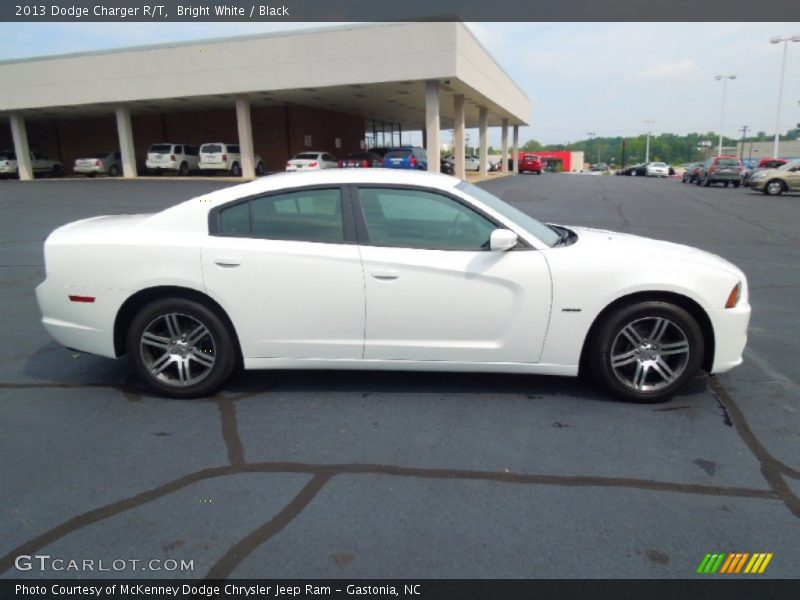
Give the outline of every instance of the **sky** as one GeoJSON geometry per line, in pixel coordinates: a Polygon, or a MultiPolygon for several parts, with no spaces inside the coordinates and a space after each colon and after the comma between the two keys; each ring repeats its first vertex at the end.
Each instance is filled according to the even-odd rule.
{"type": "MultiPolygon", "coordinates": [[[[800,23],[468,23],[469,28],[532,101],[532,124],[520,129],[521,142],[534,138],[544,143],[566,143],[585,139],[590,131],[600,136],[636,136],[650,128],[655,135],[663,132],[678,133],[719,131],[722,112],[722,83],[715,80],[715,75],[737,75],[727,83],[723,131],[727,136],[740,138],[742,125],[748,125],[751,132],[764,131],[772,135],[775,130],[783,44],[769,44],[769,37],[800,34],[800,23]]],[[[0,23],[0,60],[138,45],[337,25],[324,23],[83,23],[0,23]]],[[[788,43],[781,116],[781,131],[800,124],[800,43],[788,43]]],[[[499,145],[499,131],[490,131],[490,144],[499,145]]]]}

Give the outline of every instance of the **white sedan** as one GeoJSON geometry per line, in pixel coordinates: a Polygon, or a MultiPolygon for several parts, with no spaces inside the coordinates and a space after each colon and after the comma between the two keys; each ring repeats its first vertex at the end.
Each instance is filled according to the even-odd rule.
{"type": "Polygon", "coordinates": [[[452,177],[422,172],[336,169],[303,174],[279,175],[212,192],[155,214],[96,217],[68,224],[54,231],[45,242],[46,280],[36,289],[45,327],[63,346],[112,358],[127,354],[138,376],[161,394],[179,397],[207,396],[223,385],[238,364],[248,369],[361,369],[500,372],[573,376],[587,368],[606,389],[625,400],[654,401],[669,398],[701,368],[717,374],[741,363],[750,313],[746,277],[737,267],[717,256],[685,246],[602,230],[542,224],[482,189],[452,177]]]}
{"type": "Polygon", "coordinates": [[[338,160],[332,155],[325,152],[315,152],[304,152],[299,154],[287,161],[286,168],[286,172],[309,171],[338,168],[338,160]]]}
{"type": "Polygon", "coordinates": [[[660,162],[651,162],[646,164],[646,176],[651,177],[669,177],[669,167],[666,163],[660,162]]]}

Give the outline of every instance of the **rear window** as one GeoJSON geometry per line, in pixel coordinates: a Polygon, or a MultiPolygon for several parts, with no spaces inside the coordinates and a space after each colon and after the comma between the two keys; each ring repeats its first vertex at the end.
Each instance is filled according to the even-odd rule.
{"type": "Polygon", "coordinates": [[[412,155],[412,150],[392,150],[394,151],[387,152],[384,157],[385,159],[400,158],[406,158],[412,155]]]}
{"type": "Polygon", "coordinates": [[[152,153],[171,153],[172,149],[172,146],[168,144],[157,144],[150,147],[149,152],[152,153]]]}
{"type": "Polygon", "coordinates": [[[0,160],[16,160],[16,156],[14,152],[8,151],[2,151],[4,152],[0,152],[0,160]]]}
{"type": "Polygon", "coordinates": [[[345,156],[344,159],[349,160],[357,159],[358,160],[372,160],[375,156],[374,154],[366,152],[361,153],[351,153],[345,156]]]}
{"type": "Polygon", "coordinates": [[[662,168],[668,166],[664,163],[656,162],[657,163],[652,163],[652,166],[662,168]]]}
{"type": "Polygon", "coordinates": [[[738,160],[732,159],[723,159],[718,162],[718,166],[723,167],[737,167],[740,165],[739,164],[738,160]]]}
{"type": "Polygon", "coordinates": [[[538,156],[534,155],[525,155],[523,158],[523,160],[537,160],[539,159],[538,156]]]}
{"type": "Polygon", "coordinates": [[[314,160],[318,159],[319,154],[315,153],[302,153],[300,154],[299,154],[294,157],[295,159],[306,160],[314,160]]]}
{"type": "Polygon", "coordinates": [[[201,147],[201,152],[206,153],[218,153],[222,152],[222,147],[218,144],[206,144],[201,147]]]}

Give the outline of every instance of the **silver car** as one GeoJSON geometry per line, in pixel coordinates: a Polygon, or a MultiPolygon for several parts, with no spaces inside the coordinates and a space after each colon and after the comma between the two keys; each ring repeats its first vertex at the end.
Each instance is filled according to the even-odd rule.
{"type": "Polygon", "coordinates": [[[93,177],[99,174],[107,175],[112,177],[119,176],[122,172],[121,152],[100,152],[85,158],[79,158],[74,161],[73,171],[77,174],[82,174],[88,177],[93,177]]]}

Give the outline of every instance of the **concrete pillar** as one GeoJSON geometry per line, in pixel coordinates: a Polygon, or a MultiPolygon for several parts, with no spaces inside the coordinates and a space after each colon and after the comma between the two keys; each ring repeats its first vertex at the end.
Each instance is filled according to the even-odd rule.
{"type": "Polygon", "coordinates": [[[133,178],[137,177],[137,166],[136,162],[130,110],[126,107],[122,106],[117,106],[115,112],[118,134],[118,139],[121,156],[123,175],[124,178],[133,178]]]}
{"type": "Polygon", "coordinates": [[[502,121],[502,131],[501,133],[502,147],[501,172],[508,172],[508,124],[509,122],[507,118],[503,118],[502,121]]]}
{"type": "Polygon", "coordinates": [[[519,126],[514,124],[513,129],[513,146],[512,150],[513,154],[513,172],[517,173],[519,169],[519,126]]]}
{"type": "Polygon", "coordinates": [[[254,147],[252,129],[250,103],[248,98],[237,98],[235,102],[239,143],[241,154],[241,160],[242,176],[246,178],[255,178],[254,147]]]}
{"type": "Polygon", "coordinates": [[[24,116],[15,112],[10,115],[10,121],[15,154],[17,159],[18,176],[20,180],[32,180],[34,177],[24,116]]]}
{"type": "Polygon", "coordinates": [[[440,117],[439,94],[439,81],[426,81],[426,152],[428,160],[428,171],[438,173],[440,170],[440,117]]]}
{"type": "Polygon", "coordinates": [[[484,177],[487,175],[488,171],[487,164],[488,166],[488,111],[486,107],[480,107],[479,112],[479,151],[480,161],[479,174],[484,177]]]}
{"type": "Polygon", "coordinates": [[[465,160],[465,99],[463,94],[456,94],[454,97],[454,145],[453,149],[454,163],[455,168],[454,172],[455,176],[461,179],[466,179],[465,160]]]}

